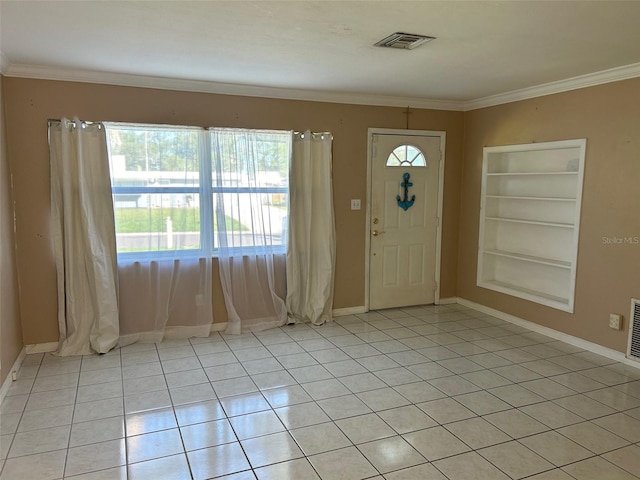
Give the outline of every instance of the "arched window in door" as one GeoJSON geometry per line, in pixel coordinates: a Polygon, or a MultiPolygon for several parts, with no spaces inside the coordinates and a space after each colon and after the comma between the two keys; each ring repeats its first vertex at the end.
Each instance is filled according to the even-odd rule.
{"type": "Polygon", "coordinates": [[[397,147],[391,152],[386,162],[386,167],[425,167],[427,166],[425,157],[421,150],[415,146],[409,144],[405,144],[397,147]]]}

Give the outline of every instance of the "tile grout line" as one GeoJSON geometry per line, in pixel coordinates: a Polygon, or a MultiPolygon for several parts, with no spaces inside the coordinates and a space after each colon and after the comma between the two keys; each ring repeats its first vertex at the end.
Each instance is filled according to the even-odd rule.
{"type": "MultiPolygon", "coordinates": [[[[351,389],[342,379],[346,377],[360,375],[362,374],[337,375],[325,368],[326,362],[322,362],[318,363],[318,361],[313,354],[313,352],[320,351],[324,349],[314,350],[308,350],[300,343],[313,340],[301,337],[297,340],[290,336],[291,338],[290,342],[291,342],[316,361],[316,365],[322,366],[325,371],[329,376],[328,380],[336,380],[340,385],[344,386],[349,393],[348,395],[352,396],[361,400],[358,395],[378,389],[378,388],[389,389],[395,392],[408,401],[410,405],[417,406],[417,403],[413,402],[405,396],[397,391],[394,387],[410,384],[411,383],[404,383],[396,385],[391,385],[378,376],[376,373],[391,369],[392,368],[402,368],[407,371],[412,372],[407,368],[411,365],[404,365],[402,364],[398,367],[385,368],[372,370],[368,367],[364,365],[358,360],[365,358],[369,358],[369,356],[362,356],[352,357],[343,349],[348,345],[339,346],[334,343],[335,347],[341,352],[348,356],[350,360],[358,364],[364,368],[366,372],[365,373],[376,379],[386,386],[382,387],[377,387],[373,388],[369,386],[363,390],[358,389],[357,392],[351,389]]],[[[510,403],[510,408],[502,411],[517,411],[535,420],[535,418],[522,411],[521,408],[531,405],[541,405],[547,403],[558,406],[558,408],[565,408],[565,407],[556,403],[556,400],[577,396],[584,396],[597,403],[606,407],[611,408],[610,406],[599,401],[599,399],[594,399],[584,394],[599,391],[611,390],[613,389],[628,398],[637,400],[637,397],[634,397],[616,388],[636,381],[638,379],[623,373],[619,373],[624,381],[605,385],[600,388],[597,388],[592,390],[576,391],[571,387],[558,383],[568,389],[573,391],[574,393],[558,397],[548,398],[543,396],[541,401],[531,404],[516,406],[510,403]]],[[[257,390],[255,393],[259,393],[263,400],[265,396],[264,391],[279,387],[258,387],[257,382],[253,377],[257,375],[261,375],[265,373],[284,372],[289,373],[290,368],[286,368],[279,357],[284,355],[275,356],[268,348],[267,344],[263,343],[257,335],[253,335],[250,337],[256,340],[272,355],[267,358],[273,358],[282,369],[272,372],[261,372],[250,374],[244,364],[252,360],[241,361],[236,352],[244,349],[230,347],[225,338],[220,336],[235,359],[237,364],[242,368],[246,375],[237,378],[248,378],[257,390]]],[[[367,330],[355,333],[348,331],[347,335],[359,338],[363,342],[362,344],[367,345],[374,349],[379,351],[379,353],[371,356],[380,356],[386,359],[390,359],[389,355],[375,348],[375,345],[371,345],[377,341],[371,339],[376,337],[370,333],[380,332],[384,333],[385,330],[391,330],[389,329],[379,329],[373,325],[375,320],[368,321],[360,319],[375,330],[367,330]],[[361,338],[366,336],[368,340],[361,338]]],[[[581,375],[577,372],[595,371],[592,373],[596,376],[596,372],[600,369],[604,369],[609,366],[618,366],[614,361],[609,363],[597,364],[589,367],[583,366],[582,368],[570,369],[568,373],[564,374],[548,375],[543,374],[533,371],[534,374],[538,375],[538,380],[549,380],[553,381],[554,377],[562,375],[576,374],[581,375]]],[[[177,421],[176,410],[176,405],[174,405],[173,400],[169,386],[164,368],[163,362],[159,354],[159,347],[154,345],[162,373],[174,416],[181,439],[184,453],[187,458],[187,462],[190,468],[190,466],[180,426],[177,421]]],[[[578,414],[578,417],[581,417],[581,421],[569,425],[584,423],[591,424],[593,420],[610,417],[616,415],[623,414],[627,411],[636,408],[634,407],[628,407],[623,409],[613,408],[614,412],[597,417],[589,418],[585,418],[578,414]]],[[[72,423],[70,427],[70,432],[67,447],[67,455],[70,448],[71,435],[71,431],[73,428],[75,416],[75,412],[79,391],[80,376],[82,373],[82,364],[85,358],[82,358],[78,380],[76,386],[75,402],[73,406],[72,423]]],[[[533,345],[511,346],[503,350],[510,350],[526,352],[538,346],[542,346],[549,343],[557,343],[553,340],[547,342],[537,341],[532,344],[533,345]]],[[[124,384],[124,366],[121,360],[120,370],[122,391],[123,413],[123,420],[125,423],[124,427],[126,432],[126,415],[124,384]]],[[[462,376],[466,372],[457,373],[451,371],[451,375],[443,377],[430,378],[428,381],[423,378],[412,383],[418,383],[425,382],[431,386],[429,380],[433,380],[440,378],[458,378],[465,379],[462,376]]],[[[391,408],[374,410],[369,413],[374,413],[376,417],[394,430],[380,415],[379,413],[388,410],[392,410],[400,407],[389,407],[391,408]]],[[[478,340],[466,340],[461,338],[461,341],[452,344],[438,345],[438,348],[442,347],[447,348],[448,345],[460,345],[473,344],[473,342],[478,340]]],[[[564,425],[553,428],[546,425],[544,426],[547,428],[546,432],[556,432],[564,438],[573,441],[568,437],[557,431],[565,427],[564,425]]],[[[444,359],[434,360],[425,356],[426,363],[430,363],[444,367],[447,363],[442,363],[444,359]]],[[[311,401],[307,403],[312,403],[326,414],[328,414],[318,402],[322,399],[311,397],[311,401]]],[[[284,431],[291,437],[292,437],[298,448],[302,447],[291,433],[295,428],[290,429],[284,424],[285,429],[284,431]]],[[[514,361],[506,359],[510,361],[509,365],[519,365],[528,370],[526,365],[521,365],[530,362],[526,360],[514,361]]],[[[506,379],[511,382],[506,386],[513,385],[518,385],[526,383],[530,381],[536,381],[535,379],[514,381],[510,379],[506,379]]],[[[515,441],[519,444],[530,450],[527,446],[519,442],[522,438],[526,438],[529,436],[520,437],[516,439],[505,432],[504,433],[512,439],[504,442],[515,441]]],[[[467,393],[454,393],[446,394],[445,392],[446,398],[451,399],[457,402],[456,396],[465,395],[467,393]]],[[[204,367],[200,358],[193,347],[193,344],[189,343],[200,365],[200,369],[203,370],[208,367],[204,367]]],[[[276,411],[276,408],[268,401],[269,407],[270,407],[269,411],[276,415],[279,421],[283,423],[276,411]]],[[[313,383],[314,381],[300,383],[300,381],[294,377],[295,385],[301,388],[305,391],[304,384],[307,383],[313,383]]],[[[467,354],[461,353],[455,358],[466,359],[472,362],[474,360],[467,359],[473,354],[465,353],[467,354]]],[[[476,392],[483,392],[492,395],[490,389],[475,385],[479,388],[476,392]]],[[[128,445],[126,441],[128,437],[128,433],[125,433],[125,445],[127,457],[127,465],[129,465],[128,450],[128,445]]],[[[482,365],[478,365],[483,369],[477,371],[495,373],[492,368],[487,368],[482,365]]],[[[213,387],[212,382],[209,378],[208,381],[218,402],[220,398],[213,387]]],[[[336,423],[336,421],[328,415],[329,421],[323,423],[330,423],[336,426],[341,431],[340,427],[336,423]]],[[[492,327],[468,327],[465,331],[474,331],[483,328],[494,328],[492,327]]],[[[636,445],[636,443],[631,442],[627,445],[604,453],[606,453],[636,445]]],[[[534,355],[539,360],[546,361],[550,358],[554,358],[554,357],[534,355]]],[[[403,436],[404,435],[397,432],[391,437],[385,437],[388,438],[394,438],[399,437],[406,441],[403,436]]],[[[377,440],[373,440],[357,444],[350,443],[360,452],[358,445],[369,443],[377,440]]],[[[456,422],[446,422],[442,424],[436,422],[437,426],[441,426],[447,431],[446,425],[456,422]]],[[[579,355],[586,352],[582,351],[577,351],[566,355],[575,355],[577,359],[579,355]]],[[[484,416],[475,412],[471,412],[475,415],[471,418],[478,418],[483,419],[484,416]]],[[[231,426],[238,442],[242,448],[242,444],[232,426],[231,426]]],[[[521,385],[521,387],[526,389],[535,394],[535,390],[527,388],[527,385],[521,385]]],[[[426,339],[427,336],[416,333],[415,337],[426,339]]],[[[221,407],[225,413],[225,418],[227,419],[231,418],[221,404],[221,407]]],[[[463,443],[465,443],[463,439],[459,437],[452,432],[450,432],[453,436],[457,438],[463,443]]],[[[333,343],[329,337],[322,336],[322,339],[333,343]]],[[[593,458],[595,457],[602,458],[601,455],[593,453],[593,456],[587,458],[593,458]]],[[[404,351],[416,352],[416,348],[410,348],[404,351]]],[[[526,330],[525,333],[516,333],[512,334],[522,336],[526,334],[526,330]]],[[[390,337],[394,340],[401,342],[402,338],[397,339],[393,337],[390,337]]],[[[491,353],[495,354],[500,351],[488,351],[487,353],[491,353]]],[[[556,356],[557,358],[565,355],[563,352],[556,356]]],[[[26,410],[26,405],[22,410],[21,417],[26,410]]],[[[478,449],[471,448],[471,452],[477,452],[478,449]]],[[[459,322],[462,320],[458,319],[459,320],[450,320],[450,322],[459,322]]],[[[309,457],[303,452],[304,457],[308,461],[309,457]]],[[[27,402],[31,395],[32,386],[27,400],[27,402]]],[[[608,431],[611,431],[607,427],[601,427],[608,431]]],[[[319,474],[312,463],[312,468],[319,474]]],[[[42,365],[43,359],[41,358],[39,365],[42,365]]],[[[330,396],[326,398],[338,398],[334,396],[330,396]]],[[[245,452],[243,448],[243,452],[246,458],[248,458],[245,452]]],[[[6,456],[4,465],[3,463],[3,469],[6,465],[6,456]]],[[[587,376],[584,377],[590,380],[594,380],[587,376]]],[[[122,359],[123,352],[121,350],[120,355],[122,359]]],[[[499,467],[489,462],[495,467],[499,469],[499,467]]],[[[365,455],[361,453],[362,456],[367,460],[365,455]]],[[[340,325],[342,329],[346,325],[340,325]]],[[[12,439],[12,442],[15,437],[15,432],[12,439]]],[[[497,429],[501,431],[500,427],[496,427],[497,429]]],[[[430,324],[423,321],[423,324],[430,324]]],[[[474,320],[471,316],[469,320],[474,320]]],[[[445,334],[450,333],[445,330],[445,334]]],[[[617,435],[612,430],[611,433],[617,435]]],[[[252,471],[256,470],[252,466],[252,471]]],[[[440,339],[445,338],[446,340],[446,337],[440,337],[440,339]]],[[[395,317],[399,319],[404,317],[395,317]]],[[[385,320],[390,320],[394,320],[390,318],[385,320]]],[[[318,382],[323,380],[314,380],[318,382]]],[[[470,395],[475,392],[469,392],[470,395]]],[[[345,417],[349,419],[354,417],[345,417]]],[[[528,436],[536,435],[535,433],[528,436]]],[[[184,370],[174,372],[177,373],[184,370]]],[[[65,464],[67,458],[65,456],[65,464]]],[[[414,338],[412,337],[404,337],[407,338],[414,338]]],[[[375,466],[372,467],[377,470],[375,466]]],[[[561,467],[554,467],[559,469],[561,467]]],[[[576,462],[582,461],[581,459],[576,462]]],[[[499,443],[493,445],[499,445],[499,443]]],[[[400,469],[401,471],[404,467],[400,469]]],[[[335,362],[327,362],[331,363],[335,362]]]]}

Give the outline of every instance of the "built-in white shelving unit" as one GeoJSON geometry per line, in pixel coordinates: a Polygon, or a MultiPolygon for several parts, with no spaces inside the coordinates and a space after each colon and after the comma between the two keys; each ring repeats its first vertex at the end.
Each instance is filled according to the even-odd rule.
{"type": "Polygon", "coordinates": [[[573,311],[581,199],[586,139],[492,147],[484,147],[477,284],[481,287],[501,292],[569,312],[573,311]]]}

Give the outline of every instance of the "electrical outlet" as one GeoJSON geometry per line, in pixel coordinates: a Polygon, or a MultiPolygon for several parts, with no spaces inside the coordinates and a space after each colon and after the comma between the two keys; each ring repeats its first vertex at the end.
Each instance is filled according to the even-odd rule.
{"type": "Polygon", "coordinates": [[[359,199],[351,199],[351,210],[360,210],[361,208],[361,200],[359,199]]]}
{"type": "Polygon", "coordinates": [[[609,327],[616,330],[621,330],[622,328],[622,315],[616,314],[610,314],[609,321],[609,327]]]}

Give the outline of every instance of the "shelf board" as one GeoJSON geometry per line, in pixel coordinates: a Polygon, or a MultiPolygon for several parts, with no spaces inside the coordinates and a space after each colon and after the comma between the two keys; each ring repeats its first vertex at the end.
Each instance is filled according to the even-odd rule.
{"type": "Polygon", "coordinates": [[[527,262],[540,264],[566,269],[571,269],[571,262],[562,261],[548,258],[521,254],[497,250],[484,250],[485,254],[508,258],[522,261],[527,262]]]}
{"type": "Polygon", "coordinates": [[[492,289],[505,293],[512,292],[517,292],[521,293],[520,297],[523,298],[535,301],[534,299],[543,299],[549,302],[561,305],[566,309],[570,303],[568,298],[556,296],[524,288],[522,288],[506,283],[495,280],[484,280],[479,286],[492,289]],[[498,288],[491,288],[496,287],[498,288]]]}
{"type": "Polygon", "coordinates": [[[487,173],[487,176],[543,176],[566,175],[578,175],[578,171],[559,171],[555,172],[493,172],[487,173]]]}
{"type": "Polygon", "coordinates": [[[547,222],[530,220],[526,220],[514,218],[496,217],[491,216],[487,216],[484,220],[489,220],[496,221],[535,225],[557,227],[573,229],[574,225],[572,224],[556,222],[547,222]]]}
{"type": "Polygon", "coordinates": [[[500,195],[485,195],[485,198],[505,199],[524,200],[534,200],[551,201],[555,201],[576,202],[576,198],[551,197],[546,197],[524,196],[500,195]]]}
{"type": "Polygon", "coordinates": [[[485,288],[568,312],[573,312],[575,293],[575,280],[586,139],[570,140],[483,148],[482,178],[479,216],[480,224],[479,230],[476,284],[485,288]]]}

